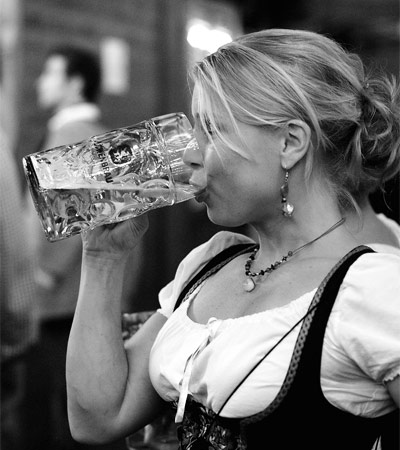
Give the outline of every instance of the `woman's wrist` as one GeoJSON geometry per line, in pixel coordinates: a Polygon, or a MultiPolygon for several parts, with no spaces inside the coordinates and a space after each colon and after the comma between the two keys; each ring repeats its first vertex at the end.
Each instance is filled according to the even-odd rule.
{"type": "Polygon", "coordinates": [[[129,254],[127,252],[126,254],[118,252],[102,252],[90,250],[84,250],[83,252],[82,261],[83,265],[89,267],[93,268],[97,268],[101,270],[106,268],[108,271],[112,267],[118,267],[125,266],[129,258],[129,254]]]}
{"type": "Polygon", "coordinates": [[[89,315],[93,316],[93,306],[95,307],[96,313],[103,314],[103,308],[109,312],[112,310],[116,311],[117,315],[120,316],[120,301],[122,294],[126,262],[123,257],[117,258],[112,255],[95,255],[91,253],[84,254],[82,261],[82,270],[78,303],[80,304],[79,311],[89,311],[89,315]]]}

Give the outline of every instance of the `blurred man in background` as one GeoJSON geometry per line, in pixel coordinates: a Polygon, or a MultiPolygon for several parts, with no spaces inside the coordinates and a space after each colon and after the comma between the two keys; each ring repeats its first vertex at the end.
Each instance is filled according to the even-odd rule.
{"type": "MultiPolygon", "coordinates": [[[[40,341],[30,367],[31,375],[30,403],[27,409],[31,418],[32,434],[37,440],[36,447],[42,450],[74,449],[76,445],[70,436],[66,408],[65,362],[67,342],[79,289],[81,258],[81,236],[74,236],[63,241],[49,243],[45,237],[31,199],[28,194],[28,204],[30,208],[30,225],[34,251],[37,257],[37,266],[35,275],[38,291],[40,325],[40,341]]],[[[101,122],[100,109],[96,103],[99,94],[101,79],[100,64],[95,54],[80,48],[65,46],[55,48],[49,52],[36,85],[38,106],[52,115],[47,125],[46,133],[40,147],[37,151],[79,142],[97,134],[103,133],[107,129],[101,122]]]]}
{"type": "MultiPolygon", "coordinates": [[[[100,121],[100,110],[96,103],[99,92],[101,78],[99,63],[95,55],[79,48],[67,47],[59,47],[51,51],[48,55],[41,73],[37,81],[37,97],[39,107],[53,113],[48,123],[46,134],[39,150],[43,150],[67,144],[75,143],[106,131],[105,127],[100,121]]],[[[73,314],[78,291],[81,253],[81,240],[78,235],[65,241],[50,244],[45,238],[36,215],[31,219],[37,230],[36,236],[36,243],[39,259],[39,263],[36,280],[42,289],[41,293],[40,304],[41,319],[45,321],[60,320],[68,326],[73,314]]]]}
{"type": "Polygon", "coordinates": [[[27,226],[16,162],[10,150],[5,134],[0,127],[0,278],[1,334],[0,345],[1,379],[0,405],[1,421],[0,447],[4,450],[24,450],[25,438],[24,417],[22,407],[27,390],[27,379],[26,374],[27,358],[32,346],[36,342],[38,331],[36,313],[36,302],[34,278],[34,261],[28,245],[29,233],[27,226]]]}

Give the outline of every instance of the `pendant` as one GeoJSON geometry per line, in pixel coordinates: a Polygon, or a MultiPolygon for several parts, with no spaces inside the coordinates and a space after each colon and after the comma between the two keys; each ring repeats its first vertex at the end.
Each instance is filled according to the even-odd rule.
{"type": "Polygon", "coordinates": [[[243,284],[243,287],[246,292],[250,292],[254,290],[256,285],[254,281],[250,276],[249,278],[247,278],[243,284]]]}
{"type": "Polygon", "coordinates": [[[289,203],[285,202],[282,207],[282,212],[285,217],[291,217],[293,213],[294,209],[294,206],[289,203]]]}

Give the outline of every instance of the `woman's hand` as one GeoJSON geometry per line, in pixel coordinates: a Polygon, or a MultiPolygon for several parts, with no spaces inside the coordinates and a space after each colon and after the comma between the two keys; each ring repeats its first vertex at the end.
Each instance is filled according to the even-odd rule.
{"type": "Polygon", "coordinates": [[[138,243],[148,228],[148,216],[145,214],[138,217],[117,223],[100,226],[94,229],[81,234],[82,237],[83,249],[86,254],[90,254],[97,255],[101,253],[111,256],[119,257],[123,254],[128,254],[138,243]]]}
{"type": "Polygon", "coordinates": [[[122,336],[124,340],[129,338],[135,334],[139,329],[156,311],[154,310],[150,310],[146,311],[142,311],[133,313],[122,313],[122,336]]]}

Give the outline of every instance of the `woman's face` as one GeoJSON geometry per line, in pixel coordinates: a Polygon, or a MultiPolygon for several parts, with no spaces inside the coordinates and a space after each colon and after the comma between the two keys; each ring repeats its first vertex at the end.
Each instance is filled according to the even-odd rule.
{"type": "MultiPolygon", "coordinates": [[[[238,128],[242,139],[247,145],[242,149],[243,156],[232,149],[210,129],[213,139],[213,143],[202,128],[199,115],[197,110],[199,90],[196,85],[193,93],[192,106],[195,133],[199,146],[199,151],[188,152],[185,156],[185,161],[194,168],[192,182],[201,186],[206,186],[206,191],[197,199],[205,203],[210,221],[223,226],[239,226],[248,223],[256,223],[278,214],[280,210],[280,187],[283,183],[284,173],[281,167],[280,156],[280,151],[285,145],[284,133],[277,131],[272,131],[264,127],[257,127],[238,122],[238,128]]],[[[239,140],[227,116],[221,114],[216,125],[224,136],[230,140],[239,144],[239,140]]]]}

